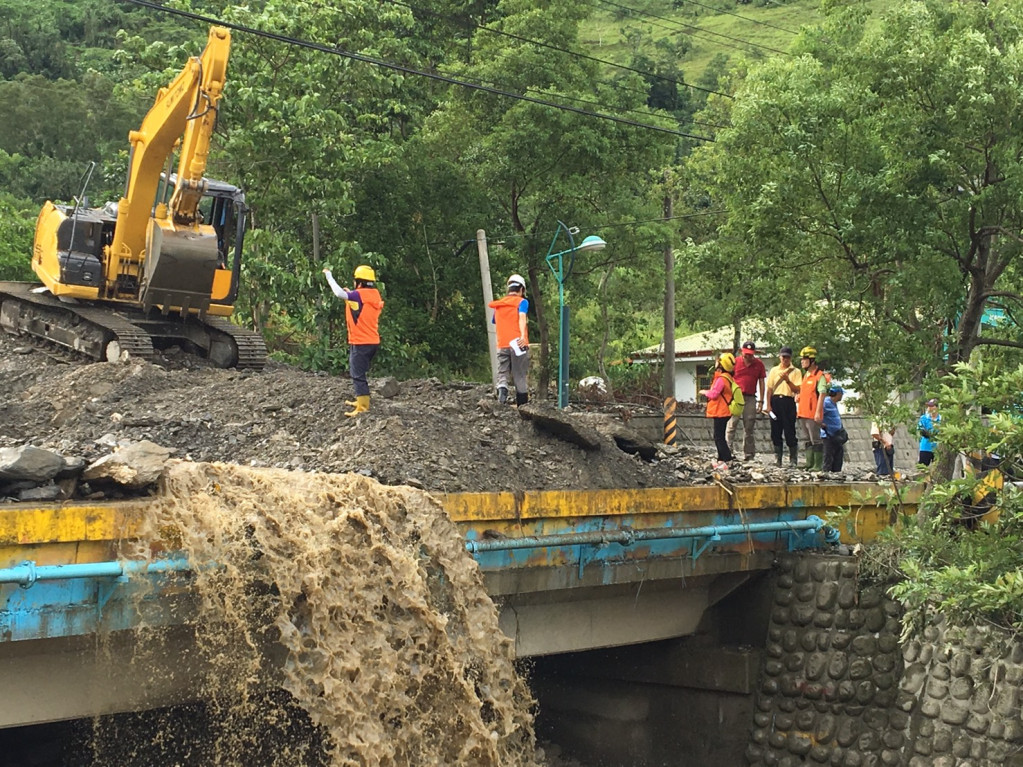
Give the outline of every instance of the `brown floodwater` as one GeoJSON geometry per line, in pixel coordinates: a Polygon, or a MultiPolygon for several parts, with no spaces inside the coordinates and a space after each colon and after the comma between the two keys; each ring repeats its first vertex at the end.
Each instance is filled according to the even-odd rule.
{"type": "MultiPolygon", "coordinates": [[[[165,556],[168,550],[182,552],[194,565],[187,588],[196,595],[192,628],[203,671],[191,705],[49,726],[49,735],[30,737],[40,728],[26,728],[24,765],[257,765],[271,767],[366,765],[462,765],[531,767],[540,763],[534,736],[532,695],[515,665],[511,641],[498,629],[497,614],[458,530],[428,493],[408,487],[390,487],[358,475],[329,475],[178,462],[166,472],[164,492],[154,505],[135,556],[165,556]]],[[[166,631],[142,627],[126,670],[144,680],[150,658],[173,650],[165,641],[166,631]]]]}

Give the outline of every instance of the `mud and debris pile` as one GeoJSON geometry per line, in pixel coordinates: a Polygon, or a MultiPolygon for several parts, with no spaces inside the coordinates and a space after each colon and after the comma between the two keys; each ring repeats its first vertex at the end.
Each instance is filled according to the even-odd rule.
{"type": "MultiPolygon", "coordinates": [[[[170,350],[152,362],[136,361],[114,364],[78,362],[32,347],[24,339],[0,333],[0,450],[0,498],[11,500],[60,500],[70,498],[115,498],[144,492],[142,480],[121,481],[135,472],[133,461],[109,457],[129,450],[143,455],[143,463],[166,456],[199,462],[222,462],[256,467],[363,474],[388,485],[407,485],[432,491],[464,492],[655,487],[715,482],[711,451],[689,446],[667,448],[644,439],[627,425],[637,409],[603,406],[586,414],[584,426],[548,407],[547,412],[585,435],[568,435],[536,405],[531,418],[495,401],[486,385],[435,380],[374,379],[371,413],[346,419],[344,401],[354,396],[348,378],[307,372],[271,361],[262,373],[216,369],[193,356],[170,350]],[[10,467],[16,451],[29,447],[46,450],[63,459],[61,465],[23,475],[10,467]]],[[[761,464],[733,468],[728,479],[734,482],[794,481],[801,478],[786,470],[761,464]]]]}

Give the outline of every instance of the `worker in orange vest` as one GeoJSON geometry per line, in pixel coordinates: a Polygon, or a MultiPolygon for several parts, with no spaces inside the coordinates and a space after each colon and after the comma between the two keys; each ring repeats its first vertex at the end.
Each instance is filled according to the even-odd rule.
{"type": "Polygon", "coordinates": [[[492,321],[496,326],[498,369],[497,389],[499,402],[503,404],[508,401],[508,380],[511,375],[516,391],[516,407],[528,403],[528,392],[529,348],[527,318],[529,303],[525,296],[526,282],[519,274],[514,274],[509,277],[507,284],[507,293],[504,297],[491,301],[488,305],[494,312],[492,321]]]}
{"type": "Polygon", "coordinates": [[[355,290],[349,290],[339,285],[333,277],[330,269],[324,268],[323,272],[334,294],[346,302],[345,308],[349,349],[349,370],[357,398],[345,402],[354,410],[345,413],[349,418],[370,410],[370,392],[367,377],[371,362],[379,349],[380,341],[378,323],[384,304],[376,285],[375,271],[369,266],[360,264],[354,271],[355,290]]]}
{"type": "Polygon", "coordinates": [[[820,368],[817,359],[817,351],[814,347],[806,346],[800,352],[803,373],[797,401],[797,414],[800,430],[805,436],[806,461],[802,468],[820,471],[823,466],[823,445],[820,433],[820,424],[823,419],[823,396],[826,395],[831,382],[831,376],[820,368]]]}
{"type": "Polygon", "coordinates": [[[729,405],[734,395],[732,386],[734,382],[733,373],[736,359],[732,353],[727,352],[720,355],[716,364],[712,384],[708,389],[700,390],[699,394],[707,398],[706,415],[713,420],[713,436],[717,452],[717,462],[713,465],[716,470],[727,472],[728,468],[727,463],[733,460],[733,455],[726,437],[727,426],[732,416],[729,405]]]}

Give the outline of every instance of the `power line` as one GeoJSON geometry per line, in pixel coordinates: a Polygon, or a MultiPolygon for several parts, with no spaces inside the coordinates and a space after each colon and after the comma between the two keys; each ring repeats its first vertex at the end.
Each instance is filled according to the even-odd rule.
{"type": "MultiPolygon", "coordinates": [[[[648,25],[654,27],[665,30],[671,34],[680,34],[678,29],[654,22],[647,22],[648,25]]],[[[747,49],[738,45],[734,45],[717,41],[713,41],[718,45],[747,53],[747,49]]],[[[633,9],[626,9],[634,12],[643,14],[643,12],[633,9]]],[[[597,8],[597,6],[590,2],[591,7],[597,8]]],[[[625,8],[623,5],[619,7],[625,8]]],[[[652,18],[659,18],[655,16],[652,18]]]]}
{"type": "MultiPolygon", "coordinates": [[[[639,74],[645,77],[651,77],[675,84],[691,88],[695,90],[728,98],[734,98],[731,95],[665,76],[643,71],[626,65],[617,64],[579,52],[570,51],[539,41],[529,39],[510,33],[490,27],[479,25],[478,29],[507,37],[565,53],[574,56],[639,74]]],[[[393,3],[397,0],[388,0],[393,3]]]]}
{"type": "Polygon", "coordinates": [[[638,220],[606,224],[596,228],[602,229],[626,226],[630,226],[647,223],[661,222],[713,215],[718,215],[729,212],[725,209],[715,209],[693,213],[676,215],[665,217],[661,217],[643,220],[638,220]]]}
{"type": "MultiPolygon", "coordinates": [[[[580,228],[594,232],[614,228],[632,226],[648,223],[666,222],[683,219],[723,214],[727,213],[728,209],[712,209],[706,211],[640,220],[635,220],[584,226],[580,223],[580,228]]],[[[517,232],[512,234],[500,235],[488,234],[488,242],[499,243],[508,240],[516,239],[533,238],[539,235],[526,232],[517,232]]],[[[451,243],[435,242],[430,245],[442,245],[451,243]]],[[[476,243],[475,239],[463,241],[467,243],[476,243]]]]}
{"type": "MultiPolygon", "coordinates": [[[[545,42],[524,37],[496,28],[479,24],[474,27],[479,30],[506,37],[580,58],[638,74],[642,76],[661,80],[711,94],[723,96],[727,98],[734,98],[730,95],[709,89],[666,76],[615,63],[580,52],[572,51],[545,42]]],[[[387,2],[407,7],[413,10],[422,10],[398,0],[387,0],[387,2]]],[[[426,11],[431,14],[442,15],[432,11],[426,11]]]]}
{"type": "Polygon", "coordinates": [[[744,16],[734,12],[723,9],[719,9],[693,0],[682,0],[686,3],[710,10],[714,11],[718,13],[730,15],[748,22],[759,24],[784,32],[795,35],[800,33],[763,20],[760,20],[744,16]]]}
{"type": "Polygon", "coordinates": [[[633,13],[658,19],[681,27],[699,32],[705,35],[712,35],[736,42],[742,45],[749,46],[762,49],[783,55],[790,55],[788,52],[755,43],[745,40],[720,33],[702,29],[698,27],[681,22],[617,3],[612,0],[599,0],[599,2],[633,13]]]}
{"type": "MultiPolygon", "coordinates": [[[[635,114],[647,117],[654,116],[649,112],[644,112],[637,109],[633,109],[621,107],[609,107],[605,104],[587,99],[571,96],[561,93],[548,91],[542,88],[527,86],[524,92],[532,92],[542,96],[553,97],[578,103],[589,104],[604,109],[616,109],[619,113],[635,114]]],[[[480,78],[472,78],[467,81],[477,83],[485,83],[495,87],[501,85],[492,80],[487,80],[480,78]]],[[[695,124],[701,124],[709,127],[726,128],[730,126],[723,126],[710,123],[697,123],[697,121],[691,121],[695,124]]],[[[637,89],[629,89],[635,91],[637,89]]]]}
{"type": "MultiPolygon", "coordinates": [[[[583,53],[562,48],[549,43],[521,36],[496,28],[474,23],[475,29],[556,51],[560,53],[638,74],[644,77],[657,79],[710,94],[718,95],[730,99],[735,97],[728,94],[673,78],[665,75],[661,75],[625,65],[619,64],[583,53]]],[[[407,8],[415,12],[425,13],[435,17],[455,22],[460,21],[458,17],[442,13],[429,9],[418,7],[400,0],[384,0],[389,3],[407,8]]],[[[340,9],[332,8],[325,6],[305,3],[320,9],[341,12],[340,9]]],[[[613,87],[623,87],[617,85],[613,87]]]]}
{"type": "Polygon", "coordinates": [[[375,58],[314,42],[262,30],[179,9],[159,5],[148,0],[123,0],[143,7],[209,24],[222,26],[239,32],[366,63],[406,74],[419,76],[453,85],[481,91],[543,106],[606,120],[634,127],[647,129],[702,141],[713,142],[713,138],[702,136],[648,123],[642,123],[624,118],[546,101],[540,99],[458,79],[375,58]]]}
{"type": "MultiPolygon", "coordinates": [[[[692,85],[667,77],[621,65],[572,51],[539,41],[530,39],[496,29],[473,23],[473,29],[489,32],[553,50],[571,56],[586,59],[613,67],[628,70],[646,77],[654,78],[680,85],[699,89],[699,86],[692,85]]],[[[385,0],[383,1],[409,9],[416,13],[423,13],[457,24],[463,20],[459,17],[441,13],[430,9],[420,8],[398,0],[385,0]]],[[[622,91],[631,92],[648,96],[648,91],[612,82],[610,86],[622,91]]],[[[305,2],[306,6],[321,10],[327,10],[342,14],[342,9],[328,7],[323,5],[305,2]]]]}

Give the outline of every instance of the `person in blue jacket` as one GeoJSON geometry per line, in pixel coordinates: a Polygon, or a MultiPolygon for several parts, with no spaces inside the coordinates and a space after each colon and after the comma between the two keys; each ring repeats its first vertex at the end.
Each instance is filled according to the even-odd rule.
{"type": "Polygon", "coordinates": [[[829,472],[836,472],[841,471],[844,460],[844,446],[847,438],[838,408],[838,404],[844,396],[844,390],[842,386],[836,383],[831,383],[823,402],[823,416],[820,424],[820,434],[823,445],[823,454],[822,471],[829,472]]]}
{"type": "Polygon", "coordinates": [[[917,429],[920,435],[919,456],[918,463],[928,467],[932,463],[937,445],[936,437],[941,419],[938,409],[938,400],[932,398],[927,401],[925,411],[918,420],[917,429]]]}

